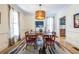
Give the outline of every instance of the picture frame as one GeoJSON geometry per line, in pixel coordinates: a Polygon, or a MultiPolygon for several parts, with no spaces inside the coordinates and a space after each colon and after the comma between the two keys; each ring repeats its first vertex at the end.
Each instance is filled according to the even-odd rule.
{"type": "Polygon", "coordinates": [[[75,14],[74,15],[74,28],[79,28],[79,13],[75,14]]]}
{"type": "Polygon", "coordinates": [[[60,25],[65,25],[66,23],[66,17],[64,16],[65,17],[61,17],[60,20],[60,25]]]}
{"type": "Polygon", "coordinates": [[[43,28],[44,24],[44,22],[42,21],[36,21],[35,23],[36,27],[41,28],[43,28]]]}

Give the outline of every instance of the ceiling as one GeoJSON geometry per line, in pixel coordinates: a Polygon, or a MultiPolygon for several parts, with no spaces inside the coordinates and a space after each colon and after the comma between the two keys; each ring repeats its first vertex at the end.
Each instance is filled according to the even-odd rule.
{"type": "Polygon", "coordinates": [[[70,5],[68,4],[42,4],[41,8],[39,5],[40,4],[18,4],[17,6],[23,10],[24,11],[29,13],[34,14],[36,10],[41,9],[45,10],[47,16],[48,14],[48,16],[51,15],[49,16],[54,15],[60,11],[64,9],[64,10],[70,5]]]}

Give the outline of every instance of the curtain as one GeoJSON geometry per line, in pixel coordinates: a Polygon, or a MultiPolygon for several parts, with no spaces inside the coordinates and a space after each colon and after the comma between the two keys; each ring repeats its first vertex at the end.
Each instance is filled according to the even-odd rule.
{"type": "Polygon", "coordinates": [[[13,38],[16,40],[14,41],[18,41],[15,39],[18,39],[19,35],[19,15],[17,11],[12,8],[10,8],[10,34],[11,38],[13,38]]]}

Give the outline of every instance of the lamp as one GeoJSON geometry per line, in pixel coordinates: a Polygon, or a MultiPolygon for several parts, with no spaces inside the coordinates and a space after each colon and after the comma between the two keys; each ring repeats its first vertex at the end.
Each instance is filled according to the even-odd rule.
{"type": "MultiPolygon", "coordinates": [[[[35,13],[35,19],[40,20],[44,20],[45,18],[45,11],[40,9],[39,11],[38,9],[35,13]]],[[[43,5],[39,4],[40,7],[43,5]]]]}

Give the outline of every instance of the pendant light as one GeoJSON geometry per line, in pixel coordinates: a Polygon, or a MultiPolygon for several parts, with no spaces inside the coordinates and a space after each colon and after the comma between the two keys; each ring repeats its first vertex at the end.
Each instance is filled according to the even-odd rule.
{"type": "Polygon", "coordinates": [[[35,19],[38,20],[44,20],[45,18],[45,11],[43,10],[41,10],[41,6],[43,5],[39,4],[40,9],[35,12],[35,19]]]}

